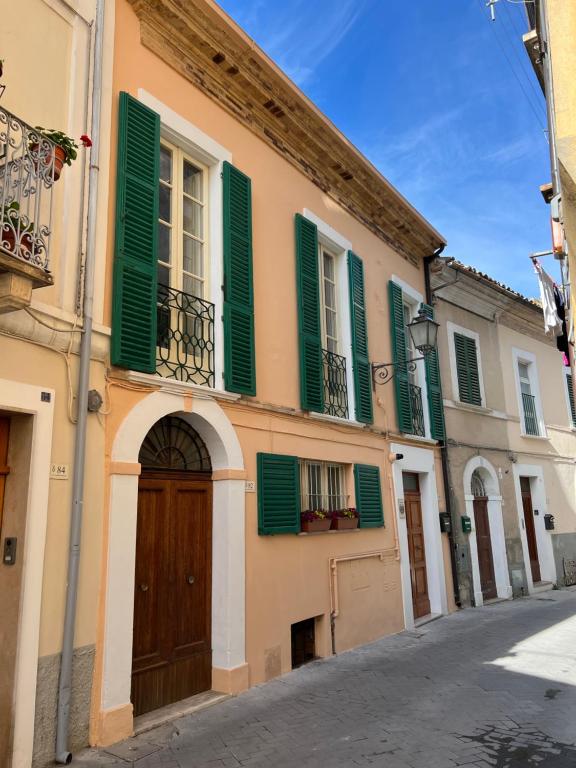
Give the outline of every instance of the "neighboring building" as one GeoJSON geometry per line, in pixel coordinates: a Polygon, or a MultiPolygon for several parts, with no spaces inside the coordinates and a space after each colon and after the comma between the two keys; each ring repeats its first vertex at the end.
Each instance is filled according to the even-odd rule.
{"type": "Polygon", "coordinates": [[[576,317],[571,297],[575,295],[576,255],[576,82],[574,76],[576,69],[576,3],[560,0],[536,0],[525,4],[530,32],[522,36],[525,46],[547,101],[552,183],[543,188],[545,199],[550,202],[553,232],[552,248],[564,261],[564,279],[570,288],[566,293],[568,337],[570,342],[572,373],[576,394],[576,380],[574,362],[575,323],[576,317]]]}
{"type": "Polygon", "coordinates": [[[436,357],[410,371],[401,366],[396,383],[372,388],[371,364],[412,355],[405,327],[425,299],[424,262],[444,241],[238,27],[210,0],[183,3],[118,0],[116,4],[112,136],[118,136],[116,189],[110,195],[105,320],[112,334],[105,440],[105,521],[89,552],[102,560],[91,720],[91,742],[104,745],[132,734],[133,717],[204,690],[234,693],[270,679],[313,657],[323,657],[413,625],[415,620],[453,608],[449,544],[437,517],[445,508],[438,439],[443,439],[443,419],[436,357]],[[302,533],[301,510],[358,508],[359,530],[312,535],[302,533]]]}
{"type": "Polygon", "coordinates": [[[569,369],[565,368],[554,341],[544,334],[541,306],[473,269],[456,262],[431,276],[435,311],[440,326],[439,344],[445,411],[450,490],[460,594],[463,605],[482,605],[485,600],[525,595],[576,581],[576,416],[569,369]],[[464,532],[463,522],[470,521],[470,532],[464,532]]]}
{"type": "MultiPolygon", "coordinates": [[[[3,75],[0,79],[0,513],[2,552],[0,571],[0,764],[28,768],[33,764],[50,764],[54,758],[56,707],[66,588],[73,448],[75,431],[79,339],[82,330],[81,291],[85,252],[88,152],[80,147],[76,161],[62,169],[59,181],[53,143],[34,129],[37,125],[60,130],[76,139],[92,131],[89,116],[94,0],[34,0],[3,4],[0,43],[3,75]]],[[[93,670],[104,496],[104,426],[93,413],[89,419],[85,513],[76,636],[70,744],[75,749],[88,740],[89,703],[93,670]]],[[[102,325],[105,236],[98,242],[100,258],[96,290],[91,385],[104,394],[108,333],[102,325]]],[[[101,174],[104,193],[98,209],[101,233],[106,232],[107,147],[104,139],[101,156],[106,166],[101,174]]],[[[111,51],[104,61],[111,74],[111,51]]],[[[110,108],[103,110],[109,124],[110,108]]]]}

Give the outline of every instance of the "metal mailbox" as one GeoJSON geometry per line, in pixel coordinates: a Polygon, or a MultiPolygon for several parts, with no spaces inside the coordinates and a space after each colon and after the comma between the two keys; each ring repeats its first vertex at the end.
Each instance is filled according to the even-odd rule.
{"type": "Polygon", "coordinates": [[[472,522],[470,517],[468,516],[462,516],[461,519],[462,527],[462,531],[465,533],[470,533],[472,530],[472,522]]]}

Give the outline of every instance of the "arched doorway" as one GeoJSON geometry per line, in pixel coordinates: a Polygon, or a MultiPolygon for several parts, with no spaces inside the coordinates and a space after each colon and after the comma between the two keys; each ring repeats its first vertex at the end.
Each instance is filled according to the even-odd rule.
{"type": "Polygon", "coordinates": [[[142,471],[138,486],[135,571],[131,698],[136,716],[201,692],[211,689],[212,662],[211,631],[212,589],[212,466],[206,445],[196,430],[185,419],[169,414],[156,422],[144,438],[139,454],[142,471]]]}
{"type": "Polygon", "coordinates": [[[476,468],[473,473],[471,479],[471,490],[474,498],[473,505],[479,568],[481,589],[483,600],[495,599],[497,595],[489,517],[488,510],[488,496],[480,468],[476,468]]]}

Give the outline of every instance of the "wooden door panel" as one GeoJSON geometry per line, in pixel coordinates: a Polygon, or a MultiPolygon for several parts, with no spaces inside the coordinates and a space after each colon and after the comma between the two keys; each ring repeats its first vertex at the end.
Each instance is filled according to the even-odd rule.
{"type": "Polygon", "coordinates": [[[541,582],[541,576],[537,544],[532,501],[528,478],[521,478],[522,500],[526,534],[533,582],[541,582]]]}
{"type": "Polygon", "coordinates": [[[404,492],[411,578],[414,619],[430,614],[430,603],[428,591],[425,549],[421,501],[419,492],[411,491],[404,492]]]}
{"type": "Polygon", "coordinates": [[[487,504],[487,499],[483,498],[476,498],[473,503],[476,533],[476,537],[479,565],[481,588],[484,599],[493,599],[497,597],[494,566],[487,504]]]}
{"type": "Polygon", "coordinates": [[[163,630],[166,625],[167,616],[165,611],[164,588],[168,558],[163,534],[169,502],[170,487],[166,482],[141,480],[139,488],[134,595],[133,666],[134,672],[165,663],[167,638],[163,630]]]}

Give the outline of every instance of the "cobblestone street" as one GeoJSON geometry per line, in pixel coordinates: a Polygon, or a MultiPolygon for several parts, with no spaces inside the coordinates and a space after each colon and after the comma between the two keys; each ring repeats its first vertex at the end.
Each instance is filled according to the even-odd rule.
{"type": "Polygon", "coordinates": [[[291,673],[203,711],[148,732],[126,743],[135,748],[132,759],[127,761],[106,751],[86,750],[73,761],[78,768],[125,766],[136,757],[138,768],[254,768],[374,766],[385,768],[450,768],[454,766],[574,768],[576,762],[576,594],[575,588],[464,611],[336,657],[314,662],[291,673]]]}

